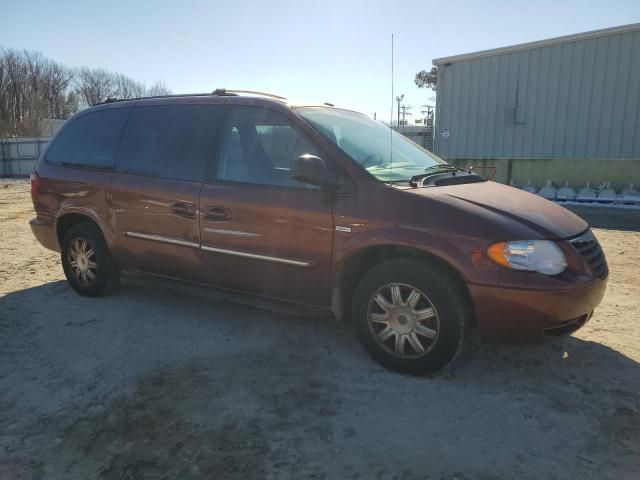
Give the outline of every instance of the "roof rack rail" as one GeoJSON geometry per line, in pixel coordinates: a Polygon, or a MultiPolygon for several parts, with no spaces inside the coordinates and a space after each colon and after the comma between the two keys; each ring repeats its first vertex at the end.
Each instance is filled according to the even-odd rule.
{"type": "Polygon", "coordinates": [[[170,98],[185,97],[208,96],[214,95],[217,96],[237,96],[240,94],[249,94],[262,96],[282,100],[287,100],[286,98],[272,94],[262,92],[246,90],[228,90],[223,88],[219,88],[209,93],[197,93],[175,94],[151,96],[147,96],[131,98],[114,98],[110,97],[103,101],[94,105],[98,105],[128,101],[132,101],[152,99],[170,98]]]}
{"type": "Polygon", "coordinates": [[[287,100],[287,98],[273,94],[264,92],[248,90],[218,88],[212,92],[213,95],[228,96],[236,96],[239,94],[246,94],[262,96],[276,99],[281,100],[287,100]]]}
{"type": "Polygon", "coordinates": [[[128,101],[133,101],[151,99],[173,98],[184,97],[207,96],[211,96],[211,93],[189,93],[185,94],[174,94],[164,95],[148,96],[129,98],[108,98],[104,101],[94,105],[99,105],[113,103],[128,101]]]}

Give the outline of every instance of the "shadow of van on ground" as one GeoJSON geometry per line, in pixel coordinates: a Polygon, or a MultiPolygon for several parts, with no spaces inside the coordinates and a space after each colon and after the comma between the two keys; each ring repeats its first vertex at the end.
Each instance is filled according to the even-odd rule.
{"type": "Polygon", "coordinates": [[[90,299],[77,296],[63,281],[14,292],[0,298],[0,478],[228,478],[379,478],[383,479],[638,478],[640,467],[640,364],[593,339],[570,337],[545,344],[513,347],[472,342],[453,368],[431,378],[411,377],[384,370],[363,352],[349,327],[318,317],[268,311],[231,302],[220,292],[146,279],[126,278],[121,289],[110,297],[90,299]]]}

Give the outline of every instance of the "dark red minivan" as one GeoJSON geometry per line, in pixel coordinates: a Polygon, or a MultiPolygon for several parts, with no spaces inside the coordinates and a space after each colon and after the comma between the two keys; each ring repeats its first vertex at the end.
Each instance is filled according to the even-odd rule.
{"type": "Polygon", "coordinates": [[[109,102],[83,111],[67,121],[43,153],[32,176],[32,196],[37,216],[30,222],[35,235],[45,247],[60,252],[66,278],[79,294],[93,296],[109,292],[118,284],[120,271],[137,271],[325,309],[354,323],[362,344],[376,360],[389,367],[409,373],[430,373],[445,367],[460,352],[468,327],[476,324],[484,338],[525,341],[573,333],[587,321],[603,296],[609,271],[597,239],[582,219],[552,202],[454,167],[397,133],[359,113],[328,106],[295,106],[278,97],[217,89],[213,94],[187,95],[109,102]]]}

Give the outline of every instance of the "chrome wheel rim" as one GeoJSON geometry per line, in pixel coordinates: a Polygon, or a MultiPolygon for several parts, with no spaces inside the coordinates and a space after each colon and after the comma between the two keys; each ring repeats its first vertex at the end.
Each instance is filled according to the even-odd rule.
{"type": "Polygon", "coordinates": [[[68,254],[69,265],[75,278],[83,285],[89,285],[96,279],[97,266],[96,262],[95,251],[85,238],[74,238],[71,243],[68,254]]]}
{"type": "Polygon", "coordinates": [[[437,311],[428,297],[420,290],[410,285],[398,283],[391,283],[383,286],[374,293],[369,303],[367,314],[370,331],[378,345],[390,353],[401,358],[419,358],[430,352],[437,342],[439,331],[439,319],[437,311]]]}

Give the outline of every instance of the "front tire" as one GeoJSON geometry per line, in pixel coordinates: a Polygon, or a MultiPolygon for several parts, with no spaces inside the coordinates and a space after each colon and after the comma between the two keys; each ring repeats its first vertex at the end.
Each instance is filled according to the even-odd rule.
{"type": "Polygon", "coordinates": [[[432,266],[419,260],[399,259],[379,264],[367,272],[355,291],[353,302],[353,309],[358,336],[361,343],[374,359],[388,368],[406,373],[418,375],[435,373],[450,364],[461,352],[470,315],[466,292],[461,289],[455,279],[444,269],[432,266]]]}
{"type": "Polygon", "coordinates": [[[119,282],[119,272],[109,252],[105,241],[98,227],[90,223],[82,223],[73,226],[65,233],[61,248],[61,258],[64,272],[67,279],[74,290],[81,295],[91,297],[112,292],[116,288],[119,282]]]}

